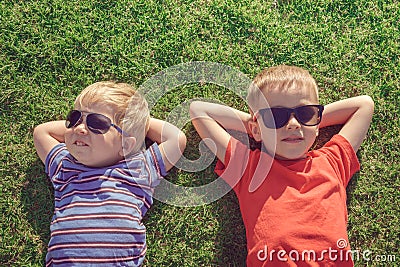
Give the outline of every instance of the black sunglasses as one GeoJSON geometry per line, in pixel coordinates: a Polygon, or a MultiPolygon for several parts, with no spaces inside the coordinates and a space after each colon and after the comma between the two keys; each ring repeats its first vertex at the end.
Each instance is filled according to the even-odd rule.
{"type": "MultiPolygon", "coordinates": [[[[110,128],[112,126],[120,133],[126,135],[127,135],[121,128],[111,122],[111,119],[101,114],[95,113],[88,113],[86,116],[86,124],[88,129],[92,132],[96,134],[105,134],[110,128]]],[[[77,110],[71,110],[67,116],[65,124],[67,128],[71,128],[77,126],[82,123],[83,119],[83,114],[81,111],[77,110]]]]}
{"type": "Polygon", "coordinates": [[[255,113],[254,117],[255,119],[258,113],[262,118],[264,123],[267,128],[277,129],[282,127],[286,125],[290,118],[292,113],[293,113],[298,122],[306,126],[314,126],[319,124],[321,120],[324,106],[320,105],[306,105],[301,107],[292,108],[278,107],[261,109],[255,113]]]}

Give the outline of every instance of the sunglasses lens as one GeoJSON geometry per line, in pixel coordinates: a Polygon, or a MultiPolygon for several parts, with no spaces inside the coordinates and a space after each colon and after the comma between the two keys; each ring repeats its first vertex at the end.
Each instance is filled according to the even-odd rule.
{"type": "Polygon", "coordinates": [[[296,109],[296,116],[300,123],[301,123],[306,126],[312,126],[317,125],[320,121],[320,110],[319,106],[303,106],[296,109]]]}
{"type": "Polygon", "coordinates": [[[288,113],[285,109],[281,108],[267,108],[265,109],[259,110],[261,116],[263,120],[264,124],[267,128],[275,129],[283,127],[285,125],[289,118],[288,113]]]}
{"type": "Polygon", "coordinates": [[[72,110],[67,116],[66,121],[66,128],[71,128],[76,125],[79,120],[80,120],[81,116],[81,112],[76,110],[72,110]]]}
{"type": "MultiPolygon", "coordinates": [[[[271,112],[272,112],[275,123],[275,128],[277,129],[283,127],[288,121],[290,117],[290,112],[283,108],[271,108],[271,112]]],[[[270,128],[272,128],[271,126],[270,128]]]]}
{"type": "Polygon", "coordinates": [[[106,133],[109,129],[111,125],[111,120],[107,117],[103,115],[99,114],[93,114],[95,113],[87,115],[86,120],[87,126],[89,130],[96,134],[102,134],[106,133]]]}

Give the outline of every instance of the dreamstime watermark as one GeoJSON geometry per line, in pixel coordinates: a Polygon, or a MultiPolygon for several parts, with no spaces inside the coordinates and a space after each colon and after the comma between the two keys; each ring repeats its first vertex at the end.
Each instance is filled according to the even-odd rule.
{"type": "Polygon", "coordinates": [[[335,248],[330,247],[321,251],[309,250],[298,251],[294,250],[287,251],[283,249],[277,250],[273,249],[269,250],[268,246],[266,245],[257,252],[257,259],[260,261],[276,261],[285,262],[289,261],[298,262],[321,262],[325,261],[338,262],[336,261],[344,262],[352,261],[395,262],[397,257],[393,255],[375,254],[370,250],[348,249],[348,243],[346,239],[340,238],[342,239],[337,240],[335,248]]]}
{"type": "MultiPolygon", "coordinates": [[[[251,84],[252,80],[238,70],[222,64],[210,62],[190,62],[173,66],[159,72],[148,79],[139,88],[139,92],[146,98],[150,110],[152,110],[161,99],[169,92],[181,86],[192,84],[212,84],[217,85],[232,92],[246,102],[247,90],[251,84]]],[[[182,207],[197,206],[211,203],[227,194],[232,189],[219,176],[217,179],[208,184],[195,187],[180,186],[170,182],[165,179],[161,180],[160,185],[156,187],[153,197],[161,202],[182,207]]],[[[200,157],[196,160],[191,160],[183,157],[177,162],[175,166],[180,169],[187,172],[199,172],[207,168],[214,162],[215,156],[206,146],[203,140],[199,145],[200,157]]],[[[166,120],[181,129],[190,121],[189,110],[189,106],[192,100],[180,102],[168,115],[166,120]]],[[[256,173],[249,188],[250,192],[256,190],[262,183],[272,164],[272,161],[265,161],[257,168],[259,175],[256,173]]],[[[216,102],[216,99],[202,99],[203,101],[216,102]]],[[[234,173],[240,178],[245,170],[243,167],[242,173],[234,173]]],[[[242,160],[245,167],[247,164],[248,158],[242,160]]]]}

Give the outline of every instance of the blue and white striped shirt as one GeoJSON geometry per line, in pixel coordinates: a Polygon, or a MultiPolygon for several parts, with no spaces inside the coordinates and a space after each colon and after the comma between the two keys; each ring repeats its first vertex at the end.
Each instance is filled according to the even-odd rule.
{"type": "Polygon", "coordinates": [[[66,148],[65,144],[61,143],[52,149],[46,159],[45,166],[54,188],[55,202],[55,208],[50,228],[51,233],[46,260],[46,266],[140,266],[144,259],[146,251],[146,242],[145,227],[142,222],[143,217],[152,204],[154,188],[159,184],[161,178],[166,175],[165,167],[157,144],[153,144],[146,151],[138,153],[111,166],[100,168],[93,168],[83,165],[76,161],[66,148]]]}

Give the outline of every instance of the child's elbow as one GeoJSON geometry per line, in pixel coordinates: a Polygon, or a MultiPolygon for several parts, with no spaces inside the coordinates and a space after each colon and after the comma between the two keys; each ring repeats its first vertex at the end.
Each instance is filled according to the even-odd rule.
{"type": "Polygon", "coordinates": [[[43,135],[45,131],[45,127],[44,124],[40,124],[40,125],[35,126],[33,130],[33,139],[36,141],[43,135]]]}
{"type": "Polygon", "coordinates": [[[184,150],[185,150],[187,142],[187,138],[185,134],[181,131],[180,131],[178,135],[178,142],[179,148],[182,154],[184,150]]]}
{"type": "Polygon", "coordinates": [[[202,112],[203,102],[199,101],[194,101],[190,103],[190,105],[189,109],[190,115],[192,119],[196,117],[202,112]]]}
{"type": "Polygon", "coordinates": [[[360,97],[361,107],[367,111],[372,114],[374,110],[374,103],[373,99],[369,96],[368,95],[364,95],[360,97]]]}

